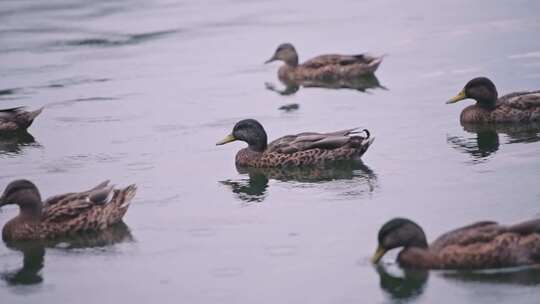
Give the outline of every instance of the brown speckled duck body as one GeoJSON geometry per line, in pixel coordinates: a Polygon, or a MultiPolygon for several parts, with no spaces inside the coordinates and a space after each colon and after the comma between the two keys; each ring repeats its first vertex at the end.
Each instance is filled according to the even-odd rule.
{"type": "Polygon", "coordinates": [[[328,81],[340,79],[349,79],[363,76],[374,73],[382,61],[382,57],[376,57],[365,54],[351,55],[343,55],[335,54],[321,55],[311,59],[299,65],[298,55],[293,45],[289,43],[284,43],[279,46],[272,57],[264,63],[268,63],[277,60],[282,60],[285,64],[279,68],[278,73],[279,79],[284,82],[301,82],[307,80],[324,80],[328,81]]]}
{"type": "Polygon", "coordinates": [[[252,119],[241,120],[236,124],[231,134],[216,144],[221,145],[237,140],[248,142],[248,147],[240,150],[236,156],[236,165],[240,166],[261,168],[306,166],[319,164],[334,161],[359,159],[367,150],[373,141],[373,139],[367,130],[351,129],[329,133],[323,133],[307,132],[281,137],[268,144],[266,132],[260,123],[252,119]]]}
{"type": "Polygon", "coordinates": [[[81,232],[102,230],[116,223],[120,222],[136,192],[136,185],[131,185],[123,189],[115,189],[106,181],[87,191],[75,193],[68,193],[54,196],[42,202],[40,194],[36,186],[28,180],[16,180],[8,185],[0,199],[0,206],[11,204],[18,204],[20,210],[19,215],[7,222],[3,227],[2,236],[4,241],[36,240],[41,239],[52,239],[81,232]]]}
{"type": "Polygon", "coordinates": [[[512,226],[506,226],[490,221],[479,222],[445,233],[428,246],[424,232],[419,225],[407,219],[396,218],[386,223],[379,231],[378,240],[379,246],[372,260],[377,263],[387,251],[396,248],[404,248],[399,254],[397,260],[400,265],[407,268],[438,269],[480,269],[501,268],[540,264],[540,219],[523,222],[512,226]]]}
{"type": "Polygon", "coordinates": [[[463,123],[519,123],[536,122],[540,121],[540,90],[527,92],[516,92],[505,95],[499,98],[496,88],[492,81],[484,77],[479,77],[473,79],[467,83],[463,90],[446,103],[453,103],[470,98],[476,100],[476,104],[467,107],[461,112],[460,121],[463,123]]]}
{"type": "Polygon", "coordinates": [[[25,130],[30,127],[36,117],[42,112],[43,108],[33,111],[25,111],[23,107],[15,107],[17,108],[4,109],[0,110],[0,132],[6,132],[21,131],[25,130]]]}

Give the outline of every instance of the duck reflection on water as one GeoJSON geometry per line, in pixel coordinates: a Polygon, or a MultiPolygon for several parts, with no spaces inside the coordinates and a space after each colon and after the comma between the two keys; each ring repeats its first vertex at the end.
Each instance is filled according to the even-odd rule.
{"type": "Polygon", "coordinates": [[[133,241],[133,238],[128,227],[125,223],[121,222],[101,231],[78,234],[73,236],[46,241],[20,241],[6,242],[6,246],[11,249],[23,253],[23,266],[15,270],[0,273],[0,277],[9,285],[31,285],[40,283],[44,280],[41,272],[45,264],[45,260],[46,248],[52,248],[60,250],[99,248],[109,247],[115,244],[133,241]]]}
{"type": "Polygon", "coordinates": [[[348,89],[355,90],[366,93],[371,89],[380,89],[387,90],[387,88],[381,85],[377,77],[373,74],[370,74],[350,79],[332,79],[310,80],[295,81],[293,80],[279,80],[285,87],[282,89],[277,88],[275,84],[268,82],[265,83],[265,87],[269,90],[277,93],[281,95],[292,95],[299,91],[301,87],[306,88],[342,89],[348,89]]]}
{"type": "Polygon", "coordinates": [[[40,147],[40,144],[36,142],[34,138],[31,134],[24,130],[25,131],[9,132],[0,133],[0,157],[3,155],[18,155],[23,153],[26,147],[40,147]]]}
{"type": "Polygon", "coordinates": [[[477,137],[448,136],[447,141],[452,147],[463,152],[471,155],[474,161],[483,161],[499,150],[501,145],[500,134],[507,136],[507,141],[501,144],[528,143],[532,143],[540,141],[540,123],[510,124],[472,124],[462,123],[463,129],[470,134],[475,134],[477,137]]]}
{"type": "Polygon", "coordinates": [[[335,162],[313,166],[299,167],[263,168],[259,168],[236,166],[238,173],[248,176],[245,178],[234,180],[229,179],[220,182],[221,184],[229,186],[233,193],[241,200],[247,202],[261,202],[267,197],[270,180],[277,180],[282,182],[319,183],[326,183],[338,180],[351,180],[358,181],[359,190],[354,193],[359,194],[372,193],[378,186],[377,174],[360,160],[353,161],[345,161],[335,162]]]}
{"type": "Polygon", "coordinates": [[[465,283],[470,282],[479,282],[489,284],[503,284],[507,285],[530,286],[540,285],[540,266],[533,266],[531,267],[521,267],[499,270],[471,271],[462,271],[444,272],[440,275],[446,279],[457,281],[465,283]]]}
{"type": "MultiPolygon", "coordinates": [[[[436,278],[458,282],[467,283],[474,283],[521,286],[533,286],[540,285],[540,267],[518,267],[505,269],[489,270],[461,271],[442,271],[438,270],[432,271],[436,278]]],[[[377,264],[375,269],[379,276],[380,280],[380,287],[387,296],[393,301],[408,300],[412,300],[421,296],[426,289],[430,274],[429,270],[401,268],[401,270],[393,271],[394,265],[397,269],[397,264],[386,265],[382,264],[377,264]]]]}
{"type": "Polygon", "coordinates": [[[403,269],[403,275],[395,274],[388,270],[386,266],[382,264],[378,264],[374,267],[380,278],[380,288],[393,300],[413,299],[419,297],[423,292],[429,277],[429,271],[427,270],[403,269]]]}

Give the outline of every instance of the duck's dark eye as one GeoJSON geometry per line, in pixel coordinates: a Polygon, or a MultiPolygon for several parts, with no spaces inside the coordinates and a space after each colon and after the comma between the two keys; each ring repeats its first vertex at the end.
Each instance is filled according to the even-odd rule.
{"type": "Polygon", "coordinates": [[[243,125],[239,125],[235,127],[234,130],[235,131],[240,131],[244,129],[244,126],[243,125]]]}

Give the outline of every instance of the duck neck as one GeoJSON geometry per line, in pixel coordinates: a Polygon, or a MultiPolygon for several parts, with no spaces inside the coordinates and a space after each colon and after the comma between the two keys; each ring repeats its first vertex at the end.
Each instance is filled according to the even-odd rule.
{"type": "Polygon", "coordinates": [[[481,107],[482,108],[491,110],[495,108],[496,106],[496,98],[494,99],[477,99],[477,106],[481,107]]]}
{"type": "Polygon", "coordinates": [[[397,258],[398,263],[403,267],[408,268],[416,268],[425,269],[436,268],[437,262],[436,256],[426,246],[425,248],[419,247],[407,247],[400,252],[397,258]]]}
{"type": "Polygon", "coordinates": [[[475,99],[477,101],[477,105],[481,107],[486,109],[490,109],[490,110],[495,108],[498,98],[498,94],[497,90],[494,88],[482,94],[478,94],[475,99]]]}
{"type": "Polygon", "coordinates": [[[299,62],[298,55],[295,53],[294,55],[290,56],[285,60],[284,60],[287,66],[295,68],[296,67],[297,67],[299,62]]]}
{"type": "Polygon", "coordinates": [[[263,127],[262,126],[253,130],[246,136],[245,137],[244,141],[248,143],[248,149],[257,152],[263,152],[266,150],[267,146],[267,135],[263,127]]]}
{"type": "Polygon", "coordinates": [[[31,196],[26,196],[23,200],[18,202],[17,205],[19,205],[20,211],[20,216],[22,217],[36,219],[40,217],[42,213],[43,205],[41,201],[41,199],[39,195],[35,195],[31,196]]]}
{"type": "Polygon", "coordinates": [[[267,143],[266,136],[265,136],[263,141],[262,137],[260,140],[256,140],[248,143],[248,148],[253,151],[258,152],[263,152],[265,151],[267,147],[267,143]]]}

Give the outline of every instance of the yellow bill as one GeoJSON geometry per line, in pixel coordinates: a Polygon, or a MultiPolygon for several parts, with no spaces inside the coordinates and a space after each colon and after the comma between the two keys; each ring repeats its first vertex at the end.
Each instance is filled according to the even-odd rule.
{"type": "Polygon", "coordinates": [[[379,246],[376,251],[372,258],[371,259],[372,263],[374,263],[375,264],[379,262],[379,260],[383,257],[386,252],[387,251],[383,248],[379,246]]]}
{"type": "Polygon", "coordinates": [[[458,94],[446,102],[446,104],[450,104],[455,103],[459,101],[467,98],[467,97],[464,90],[461,90],[458,94]]]}
{"type": "Polygon", "coordinates": [[[238,140],[231,134],[229,135],[228,135],[222,140],[216,143],[216,145],[222,145],[238,140]]]}

